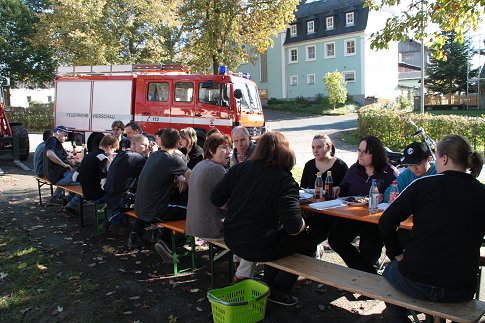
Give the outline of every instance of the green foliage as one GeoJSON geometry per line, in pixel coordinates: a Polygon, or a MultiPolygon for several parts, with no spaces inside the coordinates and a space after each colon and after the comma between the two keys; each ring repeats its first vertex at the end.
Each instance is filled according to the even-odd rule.
{"type": "Polygon", "coordinates": [[[177,1],[162,0],[52,0],[52,10],[45,11],[40,14],[39,30],[35,38],[35,44],[48,44],[54,48],[55,56],[61,64],[88,65],[107,64],[154,63],[171,61],[176,50],[175,43],[180,32],[175,25],[177,1]]]}
{"type": "Polygon", "coordinates": [[[32,103],[29,108],[14,107],[10,108],[10,111],[7,111],[7,117],[10,122],[20,122],[25,125],[29,132],[40,132],[49,129],[53,129],[53,103],[46,104],[36,103],[32,103]]]}
{"type": "Polygon", "coordinates": [[[326,73],[323,79],[328,95],[329,104],[333,104],[334,109],[337,103],[345,103],[347,99],[347,91],[346,84],[343,77],[340,72],[336,71],[334,72],[330,72],[326,73]]]}
{"type": "MultiPolygon", "coordinates": [[[[443,50],[446,60],[438,60],[432,57],[426,68],[426,83],[428,91],[444,94],[458,93],[467,91],[467,77],[470,45],[469,41],[459,43],[455,41],[455,32],[443,33],[447,38],[443,48],[443,50]]],[[[470,71],[469,76],[470,78],[477,75],[477,69],[470,71]]]]}
{"type": "Polygon", "coordinates": [[[386,146],[394,150],[402,150],[406,145],[415,140],[420,141],[421,138],[411,136],[416,130],[412,125],[407,122],[408,117],[412,119],[418,127],[423,127],[428,135],[436,141],[448,134],[460,134],[466,137],[470,142],[474,148],[480,150],[485,143],[485,117],[471,117],[452,115],[444,115],[434,116],[428,113],[422,114],[416,114],[404,111],[383,109],[379,104],[365,106],[358,111],[357,130],[360,137],[368,135],[374,135],[380,138],[386,146]]]}
{"type": "MultiPolygon", "coordinates": [[[[0,78],[7,77],[11,79],[11,85],[14,86],[20,83],[26,83],[32,86],[43,87],[45,82],[52,81],[55,63],[52,59],[52,53],[48,46],[44,43],[37,46],[33,46],[29,39],[35,34],[34,24],[38,21],[36,12],[27,5],[30,1],[14,0],[0,0],[0,78]]],[[[40,4],[34,7],[39,8],[40,4]]]]}
{"type": "Polygon", "coordinates": [[[219,65],[227,65],[230,70],[234,70],[243,61],[252,61],[256,59],[258,53],[262,53],[274,45],[271,36],[276,36],[277,32],[287,27],[289,23],[295,19],[294,14],[298,0],[288,0],[284,1],[272,0],[268,1],[250,0],[245,1],[233,0],[193,0],[181,2],[179,13],[182,32],[184,36],[182,54],[186,62],[197,70],[202,71],[208,71],[212,67],[215,75],[219,65]]]}
{"type": "Polygon", "coordinates": [[[372,0],[365,0],[366,5],[372,10],[382,10],[389,6],[394,7],[400,6],[400,12],[387,19],[386,24],[383,28],[372,34],[371,48],[376,49],[388,48],[388,44],[392,41],[397,41],[406,40],[412,37],[417,40],[424,39],[427,47],[430,48],[434,55],[438,59],[444,59],[444,54],[443,49],[447,36],[441,33],[434,28],[422,28],[431,24],[436,25],[438,29],[446,32],[455,31],[456,35],[455,40],[463,44],[465,31],[476,30],[480,27],[485,10],[485,0],[457,0],[453,1],[433,0],[411,0],[407,1],[387,0],[376,1],[372,0]]]}

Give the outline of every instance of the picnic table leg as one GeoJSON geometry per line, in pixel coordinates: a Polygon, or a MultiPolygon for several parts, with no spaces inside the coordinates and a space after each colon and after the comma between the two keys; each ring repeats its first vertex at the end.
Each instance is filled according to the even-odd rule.
{"type": "Polygon", "coordinates": [[[83,209],[84,209],[83,205],[84,201],[83,197],[80,197],[80,217],[81,227],[84,227],[84,214],[83,209]]]}
{"type": "Polygon", "coordinates": [[[174,275],[175,275],[179,274],[178,267],[177,263],[178,257],[176,249],[175,231],[171,231],[172,252],[173,260],[174,275]]]}
{"type": "Polygon", "coordinates": [[[38,180],[37,179],[38,188],[39,200],[41,208],[43,206],[42,199],[41,190],[41,186],[42,186],[40,181],[38,180]]]}
{"type": "Polygon", "coordinates": [[[192,269],[195,270],[196,268],[196,252],[195,237],[189,236],[186,237],[190,240],[191,254],[192,269]]]}
{"type": "Polygon", "coordinates": [[[211,289],[214,289],[215,287],[215,282],[214,263],[214,249],[213,244],[209,242],[209,259],[210,263],[211,281],[211,289]]]}

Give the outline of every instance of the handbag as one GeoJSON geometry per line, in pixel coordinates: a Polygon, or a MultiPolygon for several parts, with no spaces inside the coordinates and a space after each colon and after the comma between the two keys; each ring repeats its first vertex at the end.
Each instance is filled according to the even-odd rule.
{"type": "Polygon", "coordinates": [[[133,209],[134,203],[135,205],[136,193],[136,186],[137,178],[133,178],[131,181],[127,190],[121,194],[121,203],[120,207],[124,210],[133,209]]]}

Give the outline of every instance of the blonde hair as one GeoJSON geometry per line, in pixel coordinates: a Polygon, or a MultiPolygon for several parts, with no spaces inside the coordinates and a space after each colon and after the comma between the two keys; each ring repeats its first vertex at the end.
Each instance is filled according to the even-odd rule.
{"type": "Polygon", "coordinates": [[[331,152],[330,154],[333,158],[335,155],[335,147],[333,142],[328,135],[324,134],[318,134],[313,137],[313,140],[320,139],[324,141],[325,143],[329,144],[331,148],[331,152]]]}
{"type": "Polygon", "coordinates": [[[179,131],[181,138],[186,139],[188,143],[187,142],[187,147],[193,147],[197,142],[197,134],[194,128],[190,127],[188,127],[183,129],[182,129],[179,131]]]}

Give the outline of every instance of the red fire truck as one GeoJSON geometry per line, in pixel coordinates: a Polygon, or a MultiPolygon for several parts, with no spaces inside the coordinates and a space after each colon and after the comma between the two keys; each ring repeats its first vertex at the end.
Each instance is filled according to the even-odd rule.
{"type": "Polygon", "coordinates": [[[241,125],[247,128],[252,137],[259,137],[265,130],[264,117],[257,86],[254,82],[238,74],[209,75],[189,74],[187,68],[181,65],[137,64],[135,65],[81,66],[58,67],[55,82],[55,124],[71,128],[75,134],[73,139],[79,144],[87,141],[88,149],[96,134],[109,132],[113,121],[120,120],[126,123],[133,120],[140,124],[144,132],[153,134],[160,128],[172,127],[178,129],[186,127],[193,127],[202,141],[209,128],[217,127],[222,133],[229,134],[233,127],[241,125]]]}

